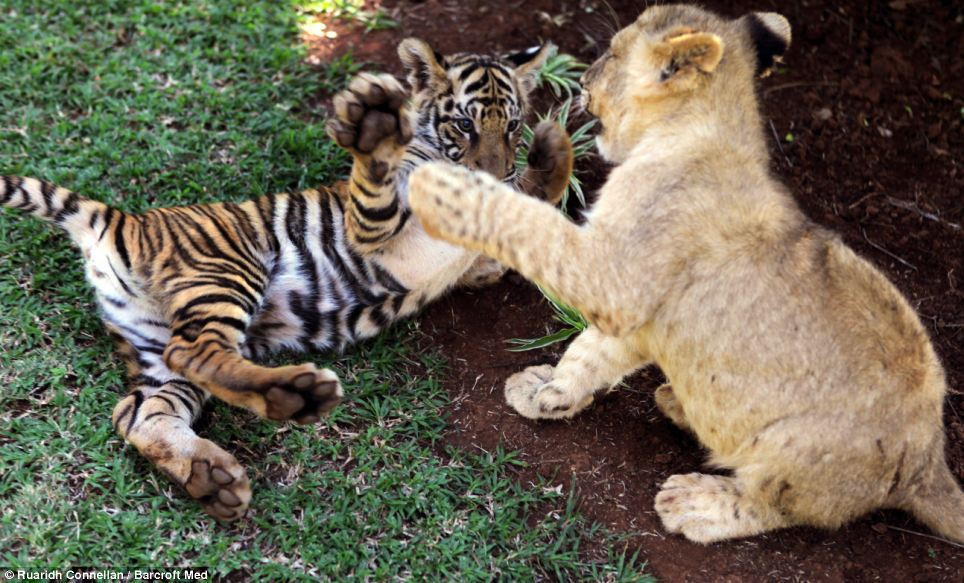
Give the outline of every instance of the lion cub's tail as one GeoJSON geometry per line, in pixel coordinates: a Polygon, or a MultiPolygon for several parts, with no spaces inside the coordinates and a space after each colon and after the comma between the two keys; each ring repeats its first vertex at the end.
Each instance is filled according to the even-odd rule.
{"type": "Polygon", "coordinates": [[[942,457],[935,466],[931,481],[916,492],[916,497],[909,502],[909,510],[921,521],[937,533],[956,542],[964,544],[964,493],[942,457]]]}

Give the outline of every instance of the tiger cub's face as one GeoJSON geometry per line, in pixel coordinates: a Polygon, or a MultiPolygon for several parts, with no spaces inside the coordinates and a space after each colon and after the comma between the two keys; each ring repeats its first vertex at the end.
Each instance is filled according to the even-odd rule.
{"type": "Polygon", "coordinates": [[[515,155],[521,136],[524,119],[528,109],[528,95],[536,85],[538,72],[554,48],[549,44],[506,56],[494,56],[465,53],[442,56],[421,40],[410,38],[399,45],[399,55],[408,72],[408,79],[413,89],[413,105],[418,114],[415,135],[431,145],[442,157],[470,168],[485,171],[502,180],[513,180],[516,171],[515,155]]]}
{"type": "Polygon", "coordinates": [[[582,105],[601,121],[602,130],[596,140],[600,153],[610,161],[620,163],[624,161],[647,128],[676,115],[699,115],[698,108],[682,113],[685,106],[698,99],[711,110],[714,102],[754,91],[754,74],[765,73],[788,47],[791,39],[790,26],[784,17],[775,13],[751,13],[731,21],[693,5],[661,5],[647,8],[633,24],[619,31],[612,39],[608,50],[582,76],[582,105]]]}

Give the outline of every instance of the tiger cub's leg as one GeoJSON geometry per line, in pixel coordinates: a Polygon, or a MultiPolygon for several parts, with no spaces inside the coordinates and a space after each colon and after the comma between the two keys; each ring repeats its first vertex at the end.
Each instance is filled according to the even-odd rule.
{"type": "Polygon", "coordinates": [[[405,106],[407,93],[399,82],[390,75],[360,74],[351,81],[347,90],[341,92],[334,99],[335,117],[327,123],[327,132],[338,144],[351,152],[354,158],[348,189],[346,221],[348,235],[357,251],[364,253],[375,251],[390,240],[405,224],[409,214],[398,201],[395,168],[405,151],[405,146],[412,136],[409,114],[405,106]]]}
{"type": "Polygon", "coordinates": [[[646,360],[632,345],[629,340],[606,336],[597,329],[590,326],[573,341],[556,367],[545,365],[530,367],[510,377],[505,384],[506,401],[522,416],[534,419],[547,419],[570,418],[589,405],[597,391],[610,389],[624,377],[646,364],[646,360]]]}
{"type": "Polygon", "coordinates": [[[542,121],[536,126],[528,155],[528,163],[519,183],[522,191],[529,195],[554,205],[561,200],[569,183],[573,168],[574,155],[572,145],[568,134],[561,126],[551,121],[542,121]]]}
{"type": "Polygon", "coordinates": [[[250,484],[245,471],[233,456],[209,440],[201,438],[191,428],[207,396],[201,389],[182,379],[159,380],[150,376],[138,375],[133,378],[131,392],[117,404],[113,412],[113,424],[118,433],[135,447],[160,470],[201,503],[207,513],[221,520],[234,520],[244,515],[251,497],[250,484]]]}
{"type": "Polygon", "coordinates": [[[313,423],[337,405],[343,393],[335,373],[327,369],[319,369],[312,364],[276,367],[266,367],[255,364],[242,356],[240,350],[255,308],[248,297],[234,289],[201,284],[176,294],[169,303],[172,336],[163,353],[164,363],[171,369],[227,403],[246,408],[263,417],[274,420],[292,420],[298,423],[313,423]]]}

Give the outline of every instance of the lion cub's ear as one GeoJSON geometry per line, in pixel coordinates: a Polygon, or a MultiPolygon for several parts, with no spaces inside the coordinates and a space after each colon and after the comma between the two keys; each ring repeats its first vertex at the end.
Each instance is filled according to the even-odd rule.
{"type": "Polygon", "coordinates": [[[398,55],[408,73],[408,80],[415,93],[419,92],[425,89],[429,89],[435,94],[440,93],[447,89],[449,82],[443,65],[444,57],[436,51],[425,41],[415,38],[406,38],[398,47],[398,55]]]}
{"type": "Polygon", "coordinates": [[[653,52],[664,62],[659,76],[660,82],[681,81],[693,78],[697,73],[710,74],[715,70],[722,58],[724,50],[724,44],[721,38],[711,33],[695,31],[686,27],[669,33],[657,46],[653,52]]]}
{"type": "Polygon", "coordinates": [[[790,46],[792,36],[790,22],[780,14],[771,12],[754,12],[743,17],[746,26],[757,55],[756,75],[765,77],[770,73],[775,63],[780,62],[782,56],[790,46]]]}

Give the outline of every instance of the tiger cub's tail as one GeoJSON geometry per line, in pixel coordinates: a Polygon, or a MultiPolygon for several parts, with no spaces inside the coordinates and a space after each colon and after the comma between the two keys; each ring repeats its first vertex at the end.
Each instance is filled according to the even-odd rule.
{"type": "Polygon", "coordinates": [[[66,189],[38,179],[13,176],[0,176],[0,204],[27,212],[53,223],[64,230],[78,243],[94,233],[94,228],[101,216],[108,219],[115,211],[103,203],[86,198],[66,189]]]}

